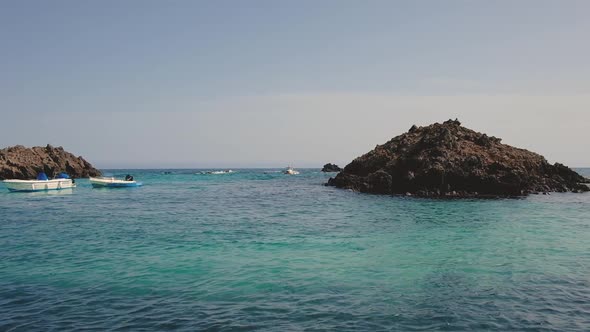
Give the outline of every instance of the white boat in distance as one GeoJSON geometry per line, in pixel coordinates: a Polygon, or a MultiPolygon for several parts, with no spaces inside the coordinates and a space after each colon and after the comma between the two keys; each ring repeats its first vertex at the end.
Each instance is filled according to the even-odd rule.
{"type": "Polygon", "coordinates": [[[194,173],[197,174],[203,174],[212,175],[227,174],[234,173],[234,171],[230,169],[228,170],[224,170],[206,171],[202,171],[198,173],[194,173]]]}
{"type": "Polygon", "coordinates": [[[290,165],[284,172],[283,170],[283,174],[292,175],[296,175],[300,174],[300,172],[296,170],[294,170],[290,165]]]}
{"type": "Polygon", "coordinates": [[[75,188],[76,186],[75,182],[66,175],[68,174],[61,173],[58,178],[52,179],[48,179],[44,173],[40,173],[37,180],[24,180],[14,179],[4,180],[3,182],[9,191],[18,192],[34,192],[39,191],[58,190],[75,188]]]}
{"type": "Polygon", "coordinates": [[[98,188],[115,188],[134,187],[138,187],[143,184],[140,182],[136,182],[131,176],[131,180],[125,180],[117,179],[113,177],[102,177],[98,178],[90,177],[89,179],[93,187],[98,188]]]}

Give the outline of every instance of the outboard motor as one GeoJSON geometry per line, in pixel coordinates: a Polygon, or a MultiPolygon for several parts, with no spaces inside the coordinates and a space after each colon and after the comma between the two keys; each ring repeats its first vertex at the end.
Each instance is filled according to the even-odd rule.
{"type": "Polygon", "coordinates": [[[127,174],[125,178],[125,181],[133,181],[134,179],[132,175],[127,174]]]}

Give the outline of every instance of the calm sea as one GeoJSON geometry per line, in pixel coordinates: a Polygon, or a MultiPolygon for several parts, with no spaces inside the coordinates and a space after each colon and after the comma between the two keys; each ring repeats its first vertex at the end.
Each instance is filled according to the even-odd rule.
{"type": "Polygon", "coordinates": [[[435,200],[367,195],[322,186],[330,176],[308,168],[296,176],[287,176],[273,170],[238,170],[231,174],[212,175],[198,174],[198,170],[122,170],[106,171],[115,175],[133,174],[145,186],[127,189],[93,189],[87,180],[80,179],[76,190],[44,193],[10,193],[0,184],[0,331],[129,330],[275,330],[335,330],[469,331],[480,330],[515,331],[590,331],[590,194],[534,195],[524,199],[478,200],[435,200]]]}

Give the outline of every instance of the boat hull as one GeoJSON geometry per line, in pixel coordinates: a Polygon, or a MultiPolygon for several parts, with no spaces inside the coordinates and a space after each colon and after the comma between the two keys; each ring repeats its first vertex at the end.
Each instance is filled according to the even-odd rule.
{"type": "Polygon", "coordinates": [[[142,185],[142,182],[131,181],[119,180],[112,178],[90,178],[91,185],[95,188],[121,188],[138,187],[142,185]]]}
{"type": "Polygon", "coordinates": [[[52,180],[4,180],[3,182],[9,191],[14,192],[32,192],[41,191],[58,190],[75,188],[75,183],[70,179],[54,179],[52,180]]]}

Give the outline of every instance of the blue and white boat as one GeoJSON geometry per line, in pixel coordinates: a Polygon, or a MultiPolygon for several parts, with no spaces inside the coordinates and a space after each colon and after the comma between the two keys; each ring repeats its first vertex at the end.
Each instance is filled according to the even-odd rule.
{"type": "Polygon", "coordinates": [[[14,179],[4,180],[3,182],[9,191],[16,192],[30,192],[54,190],[58,190],[75,188],[76,186],[75,182],[65,173],[60,173],[55,179],[49,179],[45,173],[39,173],[36,180],[24,180],[14,179]]]}
{"type": "Polygon", "coordinates": [[[102,177],[98,178],[90,177],[89,179],[93,187],[98,188],[117,188],[134,187],[138,187],[143,184],[134,180],[133,177],[127,176],[124,180],[113,178],[115,177],[102,177]]]}

